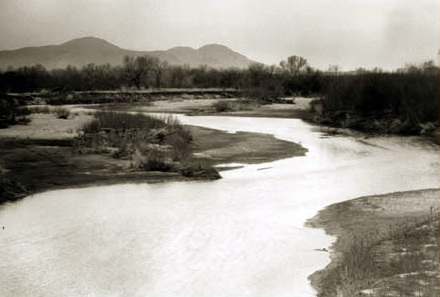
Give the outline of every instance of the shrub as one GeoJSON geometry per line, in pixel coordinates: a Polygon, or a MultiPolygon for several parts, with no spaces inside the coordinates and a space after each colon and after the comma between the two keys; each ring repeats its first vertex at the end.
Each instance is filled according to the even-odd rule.
{"type": "Polygon", "coordinates": [[[97,133],[101,131],[101,129],[112,129],[116,130],[121,129],[125,130],[128,129],[140,129],[148,131],[152,129],[162,128],[166,126],[166,124],[164,120],[157,118],[148,116],[140,113],[134,114],[120,112],[106,111],[101,111],[94,114],[94,119],[90,122],[84,125],[82,129],[85,133],[97,133]]]}
{"type": "Polygon", "coordinates": [[[215,110],[216,112],[220,112],[231,111],[232,109],[232,107],[230,103],[223,100],[219,100],[219,101],[213,103],[212,106],[215,110]]]}
{"type": "Polygon", "coordinates": [[[166,161],[166,157],[163,151],[152,149],[146,153],[142,153],[139,149],[135,149],[134,153],[132,155],[131,167],[134,169],[140,169],[148,171],[158,171],[167,172],[173,170],[173,165],[167,162],[166,161]]]}
{"type": "Polygon", "coordinates": [[[173,153],[172,157],[173,161],[179,161],[187,158],[190,154],[190,144],[193,139],[188,129],[187,129],[175,118],[170,116],[165,119],[167,130],[170,132],[164,137],[163,142],[164,144],[169,145],[173,148],[173,153]]]}
{"type": "Polygon", "coordinates": [[[152,150],[147,153],[146,161],[143,162],[142,167],[144,170],[151,171],[158,171],[167,172],[172,170],[173,166],[170,164],[166,162],[165,155],[164,153],[158,150],[152,150]]]}
{"type": "Polygon", "coordinates": [[[185,161],[180,171],[181,174],[186,177],[197,178],[209,179],[213,180],[220,179],[221,177],[219,173],[218,173],[216,169],[208,165],[202,161],[196,160],[190,160],[186,162],[185,161]]]}
{"type": "Polygon", "coordinates": [[[30,114],[29,110],[25,108],[22,108],[18,102],[14,100],[0,99],[0,128],[6,128],[11,125],[22,123],[27,123],[31,120],[26,117],[30,114]]]}
{"type": "Polygon", "coordinates": [[[245,99],[240,99],[233,102],[233,109],[235,110],[242,111],[251,110],[260,106],[262,104],[258,101],[260,100],[254,100],[247,98],[243,98],[245,99]]]}
{"type": "Polygon", "coordinates": [[[235,111],[242,111],[251,110],[254,108],[258,107],[260,104],[259,100],[252,99],[248,98],[243,98],[245,99],[240,99],[232,101],[228,101],[220,100],[212,104],[212,106],[216,112],[235,111]]]}
{"type": "Polygon", "coordinates": [[[143,114],[135,114],[116,112],[99,112],[94,115],[94,119],[83,126],[82,136],[75,139],[75,144],[78,150],[82,151],[82,147],[87,147],[91,148],[93,152],[113,152],[114,158],[131,158],[131,167],[139,169],[161,171],[169,171],[173,169],[172,161],[180,161],[187,158],[190,154],[190,145],[192,138],[190,133],[178,120],[171,116],[162,118],[151,117],[143,114]]]}
{"type": "Polygon", "coordinates": [[[246,97],[252,99],[258,100],[259,103],[264,104],[268,104],[272,103],[277,102],[284,92],[282,88],[277,84],[273,83],[275,84],[268,84],[263,86],[253,87],[246,89],[245,94],[246,97]]]}
{"type": "Polygon", "coordinates": [[[58,107],[54,109],[53,112],[59,120],[60,119],[68,119],[68,118],[70,115],[70,111],[68,109],[60,107],[58,107]]]}

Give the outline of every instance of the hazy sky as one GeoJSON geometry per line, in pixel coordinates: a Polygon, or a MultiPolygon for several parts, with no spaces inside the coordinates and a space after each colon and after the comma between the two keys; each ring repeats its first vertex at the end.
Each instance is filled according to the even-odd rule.
{"type": "Polygon", "coordinates": [[[92,36],[103,38],[123,48],[143,50],[167,49],[176,46],[188,46],[196,48],[209,43],[223,44],[255,60],[270,64],[276,63],[290,55],[300,55],[306,58],[312,66],[325,69],[331,64],[339,64],[345,71],[361,66],[369,68],[377,66],[387,69],[399,67],[406,63],[431,59],[436,60],[439,49],[439,0],[0,0],[0,50],[40,45],[58,44],[74,38],[92,36]]]}

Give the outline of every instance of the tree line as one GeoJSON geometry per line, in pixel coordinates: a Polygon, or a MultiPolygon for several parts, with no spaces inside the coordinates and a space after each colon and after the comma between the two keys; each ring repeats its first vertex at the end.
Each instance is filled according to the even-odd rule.
{"type": "Polygon", "coordinates": [[[221,69],[210,68],[204,65],[197,67],[190,67],[186,65],[171,65],[155,57],[145,55],[137,57],[127,56],[123,58],[122,65],[118,66],[89,64],[80,68],[69,66],[63,69],[48,70],[41,65],[12,68],[0,72],[0,92],[26,92],[43,90],[68,91],[101,90],[112,90],[124,88],[133,88],[137,89],[148,88],[217,88],[256,89],[261,91],[265,90],[274,95],[299,93],[308,94],[321,92],[324,73],[313,69],[309,66],[306,59],[298,56],[288,57],[286,61],[281,61],[279,66],[268,66],[257,63],[251,65],[246,69],[233,68],[221,69]]]}
{"type": "MultiPolygon", "coordinates": [[[[296,56],[291,56],[276,65],[267,65],[255,63],[244,69],[235,68],[221,69],[210,68],[205,65],[197,67],[190,67],[186,65],[171,65],[155,57],[146,55],[137,57],[125,56],[120,66],[111,66],[110,64],[98,65],[92,63],[80,68],[69,66],[63,69],[46,70],[42,65],[29,66],[16,68],[10,68],[5,71],[0,70],[0,92],[24,92],[46,90],[82,91],[87,90],[112,90],[124,88],[134,88],[138,89],[147,88],[224,88],[251,89],[269,93],[274,96],[283,95],[301,95],[324,94],[330,85],[335,82],[335,77],[350,77],[368,74],[368,73],[385,74],[382,70],[376,68],[371,71],[361,68],[349,73],[341,73],[337,65],[330,65],[328,71],[322,71],[312,68],[304,57],[296,56]]],[[[395,74],[438,74],[438,69],[432,61],[419,65],[408,65],[393,72],[395,74]]]]}
{"type": "Polygon", "coordinates": [[[418,133],[420,123],[434,122],[438,127],[439,115],[439,71],[437,67],[411,67],[411,69],[392,73],[386,72],[367,72],[355,75],[342,75],[329,78],[321,101],[323,105],[323,113],[329,118],[331,123],[338,123],[343,115],[349,113],[356,118],[366,120],[363,126],[369,126],[373,120],[391,118],[402,120],[406,124],[400,131],[409,134],[418,133]]]}
{"type": "Polygon", "coordinates": [[[205,66],[191,67],[184,65],[171,65],[155,57],[147,56],[134,57],[125,55],[120,66],[101,65],[89,64],[81,68],[70,66],[63,69],[48,70],[40,65],[0,71],[0,92],[24,92],[46,90],[58,92],[66,91],[103,90],[155,88],[235,88],[243,91],[246,97],[258,99],[267,102],[272,102],[282,96],[300,95],[305,96],[313,95],[322,98],[324,113],[337,115],[340,110],[349,111],[356,115],[380,117],[384,113],[391,113],[414,123],[438,120],[439,90],[439,68],[431,61],[418,65],[409,65],[391,72],[378,69],[368,70],[361,68],[351,72],[341,72],[337,65],[331,65],[327,71],[322,71],[312,68],[304,57],[291,56],[276,65],[252,64],[246,69],[231,68],[225,69],[216,69],[205,66]]]}

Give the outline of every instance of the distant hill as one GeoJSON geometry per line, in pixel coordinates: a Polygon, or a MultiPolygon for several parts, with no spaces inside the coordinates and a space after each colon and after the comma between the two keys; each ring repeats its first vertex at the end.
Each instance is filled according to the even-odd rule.
{"type": "Polygon", "coordinates": [[[40,64],[44,66],[48,69],[63,68],[69,65],[81,67],[90,63],[118,65],[122,64],[123,55],[141,56],[146,54],[157,57],[170,63],[176,65],[182,65],[187,64],[193,67],[204,65],[216,68],[224,68],[233,67],[244,68],[253,62],[245,56],[233,51],[226,46],[215,44],[206,45],[198,49],[194,49],[189,47],[175,47],[165,51],[136,51],[124,49],[110,43],[105,40],[93,37],[83,37],[85,38],[74,39],[59,45],[54,45],[35,47],[28,47],[15,50],[0,51],[0,69],[7,69],[8,66],[16,67],[40,64]]]}

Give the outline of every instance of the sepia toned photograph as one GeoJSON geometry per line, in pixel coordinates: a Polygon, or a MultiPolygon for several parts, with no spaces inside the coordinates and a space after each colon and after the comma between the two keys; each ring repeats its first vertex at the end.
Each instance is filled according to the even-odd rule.
{"type": "Polygon", "coordinates": [[[439,238],[440,174],[439,90],[440,34],[439,24],[440,2],[436,0],[13,0],[0,0],[0,297],[440,297],[439,238]]]}

